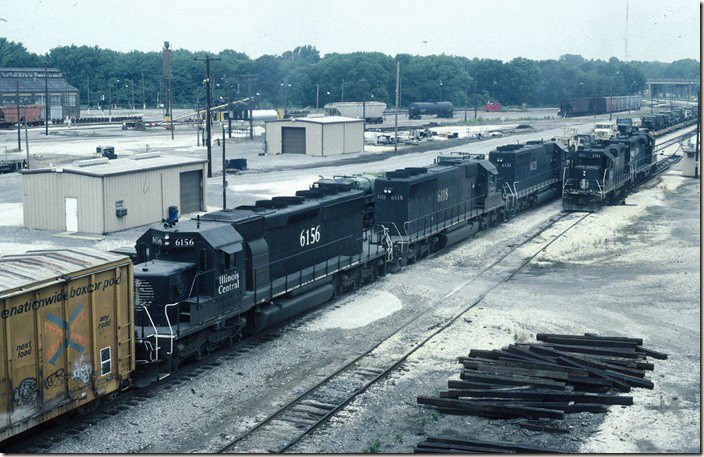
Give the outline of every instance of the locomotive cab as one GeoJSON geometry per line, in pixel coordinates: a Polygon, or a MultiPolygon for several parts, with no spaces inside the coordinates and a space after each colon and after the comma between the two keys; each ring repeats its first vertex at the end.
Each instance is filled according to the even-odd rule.
{"type": "Polygon", "coordinates": [[[181,359],[196,353],[204,348],[238,336],[245,324],[238,315],[242,305],[244,274],[244,254],[242,238],[232,226],[224,223],[204,222],[190,220],[182,222],[174,227],[148,229],[136,242],[137,262],[134,268],[135,288],[135,329],[138,345],[138,363],[170,363],[171,356],[177,352],[181,359]],[[209,327],[213,328],[208,341],[189,341],[188,336],[209,327]],[[174,347],[174,339],[185,342],[178,348],[174,347]]]}
{"type": "Polygon", "coordinates": [[[583,210],[594,211],[622,190],[623,181],[628,179],[628,174],[624,172],[626,164],[627,155],[623,144],[608,141],[584,149],[573,152],[569,155],[566,168],[564,173],[565,179],[563,185],[563,208],[567,210],[583,210]]]}

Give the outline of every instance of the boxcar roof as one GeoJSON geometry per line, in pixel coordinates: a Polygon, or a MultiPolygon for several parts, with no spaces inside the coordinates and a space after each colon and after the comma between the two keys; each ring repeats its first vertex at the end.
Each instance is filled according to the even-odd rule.
{"type": "Polygon", "coordinates": [[[35,283],[67,276],[80,271],[127,258],[126,256],[110,252],[102,251],[92,248],[66,248],[62,249],[30,251],[24,254],[12,255],[0,257],[0,298],[8,290],[29,286],[35,283]]]}

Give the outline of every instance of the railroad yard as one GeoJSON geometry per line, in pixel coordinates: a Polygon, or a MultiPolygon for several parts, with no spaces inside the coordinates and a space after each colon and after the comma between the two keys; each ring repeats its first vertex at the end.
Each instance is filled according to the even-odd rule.
{"type": "MultiPolygon", "coordinates": [[[[574,453],[701,452],[700,344],[700,180],[682,176],[680,162],[627,197],[624,205],[607,206],[595,213],[564,213],[559,199],[521,213],[517,217],[338,298],[302,316],[184,367],[146,390],[131,389],[124,398],[58,428],[38,433],[31,443],[19,444],[22,452],[79,453],[287,452],[318,453],[412,452],[427,436],[509,443],[574,453]],[[653,382],[653,389],[632,388],[633,405],[611,405],[606,413],[578,412],[549,423],[570,432],[561,434],[521,428],[521,420],[445,414],[418,402],[418,397],[438,397],[450,379],[459,380],[459,357],[467,357],[472,349],[491,350],[522,343],[535,343],[539,333],[643,338],[643,346],[668,355],[644,375],[653,382]],[[292,411],[270,418],[280,407],[298,400],[292,411]],[[325,413],[329,417],[308,434],[308,429],[325,413]],[[252,434],[247,432],[261,422],[268,422],[252,434]]],[[[263,137],[228,139],[225,158],[247,158],[248,170],[227,175],[227,207],[232,207],[304,190],[320,176],[347,175],[429,165],[439,155],[459,152],[484,153],[506,144],[561,137],[567,127],[584,134],[608,115],[558,119],[555,108],[524,112],[492,113],[481,125],[504,135],[479,140],[461,137],[401,146],[398,151],[369,145],[364,152],[331,158],[294,155],[263,155],[263,137]],[[517,130],[518,123],[531,128],[517,130]]],[[[148,151],[171,155],[204,158],[206,148],[196,146],[196,129],[183,124],[173,133],[160,128],[141,132],[113,126],[51,127],[49,137],[39,128],[29,129],[31,167],[66,164],[92,155],[98,145],[113,145],[118,156],[148,151]]],[[[0,255],[63,247],[95,247],[104,251],[133,245],[145,226],[105,235],[75,234],[23,228],[21,174],[0,174],[0,255]]],[[[208,209],[219,210],[222,202],[222,149],[213,146],[213,177],[207,180],[208,209]]],[[[16,131],[0,131],[0,151],[16,147],[16,131]]],[[[404,120],[404,128],[431,127],[426,120],[404,120]]],[[[659,152],[659,158],[679,151],[677,142],[659,152]]],[[[445,128],[461,134],[466,126],[449,125],[445,128]]],[[[658,143],[676,137],[680,132],[658,138],[658,143]]]]}

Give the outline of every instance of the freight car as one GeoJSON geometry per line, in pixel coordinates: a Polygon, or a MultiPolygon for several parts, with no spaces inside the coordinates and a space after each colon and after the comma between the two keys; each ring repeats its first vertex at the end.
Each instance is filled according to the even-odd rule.
{"type": "Polygon", "coordinates": [[[19,118],[18,115],[18,109],[16,105],[14,106],[0,106],[0,128],[6,128],[14,126],[18,123],[24,124],[26,119],[27,125],[32,126],[37,125],[41,125],[43,122],[44,106],[40,105],[19,105],[19,118]]]}
{"type": "Polygon", "coordinates": [[[655,168],[656,161],[654,137],[645,131],[626,135],[620,135],[611,140],[596,143],[569,153],[566,160],[563,175],[562,206],[566,211],[596,211],[604,205],[615,202],[622,198],[628,190],[651,174],[655,168]]]}
{"type": "Polygon", "coordinates": [[[0,342],[0,441],[67,412],[93,407],[97,399],[128,386],[134,367],[132,262],[127,257],[88,248],[75,248],[52,251],[37,251],[0,258],[0,292],[2,336],[0,342]]]}
{"type": "Polygon", "coordinates": [[[639,110],[642,105],[642,96],[638,95],[632,96],[597,97],[581,98],[568,98],[561,100],[558,115],[564,117],[571,117],[609,113],[629,110],[639,110]]]}
{"type": "Polygon", "coordinates": [[[421,119],[421,115],[435,115],[439,118],[451,118],[454,116],[453,111],[453,106],[451,102],[440,102],[436,103],[424,102],[414,102],[409,104],[408,111],[408,115],[409,119],[421,119]]]}

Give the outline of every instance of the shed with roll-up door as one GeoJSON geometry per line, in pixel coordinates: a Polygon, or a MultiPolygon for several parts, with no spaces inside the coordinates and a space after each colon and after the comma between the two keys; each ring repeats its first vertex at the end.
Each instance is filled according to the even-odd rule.
{"type": "Polygon", "coordinates": [[[363,151],[364,129],[364,120],[337,116],[324,116],[326,117],[286,119],[266,122],[266,146],[268,154],[304,154],[314,156],[330,156],[363,151]]]}
{"type": "Polygon", "coordinates": [[[207,160],[175,156],[162,156],[156,152],[111,160],[104,158],[83,160],[62,168],[23,170],[23,205],[24,225],[29,228],[88,233],[108,233],[161,221],[169,217],[169,207],[176,206],[180,215],[206,210],[206,182],[207,160]]]}

